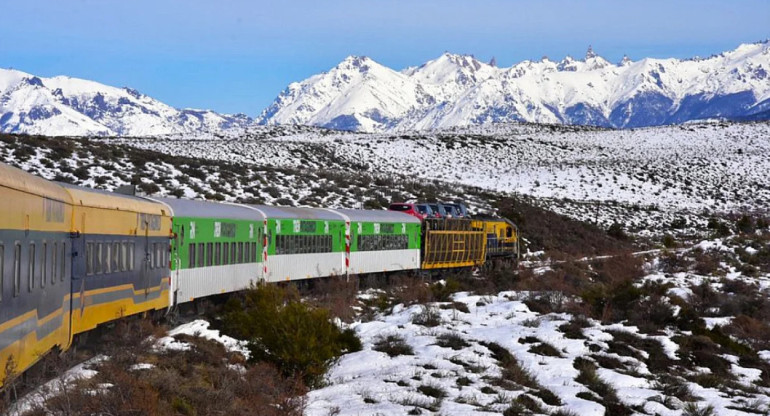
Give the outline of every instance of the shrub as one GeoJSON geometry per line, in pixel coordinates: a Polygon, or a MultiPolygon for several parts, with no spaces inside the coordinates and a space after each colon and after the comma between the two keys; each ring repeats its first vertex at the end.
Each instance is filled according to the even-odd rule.
{"type": "Polygon", "coordinates": [[[295,299],[287,299],[287,291],[275,285],[266,285],[247,290],[241,298],[231,298],[225,307],[223,322],[225,332],[239,339],[247,340],[253,360],[262,360],[275,364],[286,376],[300,375],[310,387],[320,383],[324,374],[333,361],[342,354],[361,348],[360,342],[352,332],[342,331],[331,322],[330,315],[326,309],[313,308],[295,299]]]}
{"type": "Polygon", "coordinates": [[[435,398],[443,398],[447,396],[446,391],[439,386],[427,384],[428,385],[422,385],[417,388],[419,392],[427,396],[435,398]]]}
{"type": "Polygon", "coordinates": [[[682,416],[711,416],[715,415],[715,410],[713,406],[709,405],[702,407],[694,403],[687,403],[683,408],[682,416]]]}
{"type": "Polygon", "coordinates": [[[683,380],[670,374],[663,374],[660,379],[654,382],[652,387],[657,390],[660,390],[664,396],[675,397],[684,402],[694,401],[695,397],[692,392],[688,384],[683,380]]]}
{"type": "Polygon", "coordinates": [[[739,339],[747,342],[754,347],[755,350],[761,350],[770,349],[770,327],[767,323],[750,317],[745,315],[739,315],[734,318],[730,325],[725,326],[723,330],[730,335],[732,335],[739,339]]]}
{"type": "Polygon", "coordinates": [[[421,311],[417,313],[412,316],[412,323],[428,327],[435,327],[441,324],[441,315],[438,309],[435,308],[435,307],[423,305],[421,311]]]}
{"type": "Polygon", "coordinates": [[[627,236],[624,229],[623,225],[619,223],[613,223],[609,228],[607,232],[608,235],[618,239],[623,240],[627,239],[627,236]]]}
{"type": "Polygon", "coordinates": [[[556,357],[562,357],[561,352],[555,347],[551,344],[546,342],[540,342],[542,343],[532,346],[529,350],[529,352],[536,354],[547,356],[556,357]]]}
{"type": "Polygon", "coordinates": [[[467,347],[471,345],[463,338],[459,335],[455,333],[446,333],[438,336],[436,345],[446,348],[450,348],[454,350],[459,350],[467,347]]]}
{"type": "Polygon", "coordinates": [[[568,322],[559,326],[558,329],[565,334],[565,337],[571,339],[587,339],[583,333],[583,329],[592,326],[589,320],[585,316],[579,315],[575,316],[568,322]]]}
{"type": "Polygon", "coordinates": [[[441,302],[445,302],[450,301],[451,295],[461,290],[460,287],[460,283],[455,279],[450,278],[445,281],[445,283],[437,282],[431,285],[431,289],[434,300],[441,302]]]}
{"type": "Polygon", "coordinates": [[[393,357],[400,355],[414,355],[413,349],[402,336],[395,334],[391,334],[389,335],[380,335],[375,339],[373,349],[377,351],[386,353],[388,356],[393,357]]]}
{"type": "Polygon", "coordinates": [[[528,370],[522,367],[516,359],[507,349],[496,343],[492,342],[490,343],[481,343],[491,352],[494,359],[498,361],[502,371],[502,379],[513,382],[521,386],[533,388],[541,388],[537,381],[528,370]]]}

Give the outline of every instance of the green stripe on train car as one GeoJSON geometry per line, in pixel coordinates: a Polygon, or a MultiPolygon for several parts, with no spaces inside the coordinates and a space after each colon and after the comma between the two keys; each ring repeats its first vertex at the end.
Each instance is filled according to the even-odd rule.
{"type": "Polygon", "coordinates": [[[172,259],[179,258],[179,264],[172,262],[171,269],[176,270],[179,266],[183,269],[213,265],[219,265],[245,263],[260,263],[262,259],[262,239],[263,225],[261,221],[192,217],[173,217],[173,226],[176,237],[172,244],[172,259]]]}

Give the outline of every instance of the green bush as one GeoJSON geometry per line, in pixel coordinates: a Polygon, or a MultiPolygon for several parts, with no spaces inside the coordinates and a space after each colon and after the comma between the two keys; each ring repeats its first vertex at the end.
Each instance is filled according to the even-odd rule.
{"type": "Polygon", "coordinates": [[[247,340],[252,360],[274,363],[286,375],[300,375],[309,386],[318,386],[330,365],[343,353],[361,350],[361,343],[352,330],[343,331],[331,322],[330,314],[326,309],[313,308],[288,295],[287,291],[275,285],[265,285],[248,290],[241,299],[232,298],[226,305],[223,320],[223,331],[236,338],[247,340]]]}

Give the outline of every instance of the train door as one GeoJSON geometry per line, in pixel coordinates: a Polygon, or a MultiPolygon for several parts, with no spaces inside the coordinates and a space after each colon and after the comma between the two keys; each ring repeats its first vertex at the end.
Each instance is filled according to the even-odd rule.
{"type": "Polygon", "coordinates": [[[144,287],[145,297],[149,296],[150,286],[150,280],[152,261],[152,251],[149,239],[149,222],[144,221],[144,254],[141,266],[141,272],[142,280],[144,287]]]}
{"type": "Polygon", "coordinates": [[[169,308],[170,308],[177,304],[177,292],[179,289],[180,280],[179,276],[182,265],[181,253],[184,246],[185,232],[185,228],[183,224],[174,223],[172,229],[174,237],[171,242],[170,273],[170,280],[169,284],[170,298],[169,308]]]}
{"type": "Polygon", "coordinates": [[[74,322],[75,316],[82,318],[85,310],[85,289],[88,266],[86,260],[89,255],[93,256],[93,253],[87,251],[86,237],[84,232],[86,224],[86,214],[82,212],[80,230],[70,232],[69,245],[65,242],[62,251],[66,257],[62,258],[65,267],[64,271],[69,273],[70,293],[68,317],[69,344],[65,348],[72,344],[74,337],[74,322]],[[69,268],[66,267],[69,259],[69,268]]]}

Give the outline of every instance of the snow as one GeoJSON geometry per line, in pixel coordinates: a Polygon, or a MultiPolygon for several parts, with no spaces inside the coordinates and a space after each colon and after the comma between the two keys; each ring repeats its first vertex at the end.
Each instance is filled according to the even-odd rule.
{"type": "Polygon", "coordinates": [[[729,325],[733,318],[734,317],[704,317],[703,319],[708,329],[712,329],[718,326],[724,326],[729,325]]]}
{"type": "Polygon", "coordinates": [[[228,351],[241,353],[247,360],[250,355],[245,341],[238,340],[222,334],[217,330],[209,329],[210,323],[204,320],[199,319],[188,323],[183,324],[174,328],[168,332],[167,336],[161,338],[156,341],[156,348],[168,350],[189,350],[192,346],[185,342],[179,341],[174,338],[177,335],[187,335],[199,337],[221,343],[228,351]]]}
{"type": "Polygon", "coordinates": [[[16,402],[7,413],[8,416],[19,416],[34,409],[42,404],[48,399],[57,395],[67,386],[78,380],[88,379],[94,377],[98,372],[90,368],[109,358],[107,356],[99,355],[88,360],[71,368],[59,377],[49,381],[23,397],[16,402]]]}
{"type": "MultiPolygon", "coordinates": [[[[527,368],[542,386],[554,392],[564,404],[562,408],[583,415],[604,415],[605,409],[600,404],[578,398],[575,394],[588,389],[574,380],[578,373],[572,365],[575,358],[589,355],[588,342],[600,345],[614,337],[607,331],[625,331],[646,337],[635,328],[620,324],[604,325],[594,322],[592,327],[584,330],[588,340],[567,339],[557,328],[568,320],[570,315],[558,314],[540,315],[529,310],[519,299],[524,293],[503,292],[495,296],[477,296],[458,292],[453,301],[466,303],[470,313],[436,309],[441,314],[442,324],[434,329],[412,324],[412,317],[421,310],[421,306],[398,307],[370,322],[353,323],[352,327],[362,339],[364,347],[362,351],[343,356],[328,373],[326,387],[308,393],[307,415],[405,414],[415,407],[432,407],[437,414],[478,414],[501,413],[517,396],[526,392],[521,390],[508,391],[489,384],[490,379],[500,375],[500,368],[489,352],[480,342],[495,342],[509,350],[523,367],[527,368]],[[377,336],[399,334],[414,350],[414,355],[389,356],[373,349],[377,336]],[[528,336],[550,343],[560,350],[562,357],[542,356],[529,351],[532,345],[519,341],[528,336]],[[470,345],[459,350],[454,350],[437,346],[437,336],[449,333],[463,337],[470,345]],[[448,395],[440,402],[419,392],[417,388],[426,385],[438,387],[448,395]],[[471,385],[461,386],[456,381],[465,376],[471,385]],[[481,392],[485,386],[494,388],[495,394],[481,392]],[[472,363],[476,372],[469,370],[469,365],[461,363],[472,363]]],[[[598,375],[614,387],[623,402],[630,405],[638,405],[662,415],[680,415],[679,411],[670,409],[649,400],[661,394],[644,375],[649,373],[644,364],[630,357],[614,356],[636,368],[640,375],[599,368],[598,375]]],[[[735,402],[717,395],[713,389],[707,389],[692,384],[693,392],[715,406],[716,414],[737,414],[726,406],[735,406],[735,402]]],[[[740,379],[748,383],[758,376],[757,370],[742,368],[733,363],[733,370],[740,379]]],[[[655,336],[670,357],[676,359],[677,345],[667,336],[655,336]]],[[[559,409],[541,402],[545,409],[559,409]]]]}

